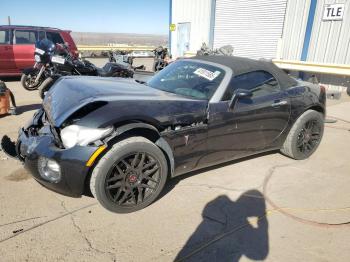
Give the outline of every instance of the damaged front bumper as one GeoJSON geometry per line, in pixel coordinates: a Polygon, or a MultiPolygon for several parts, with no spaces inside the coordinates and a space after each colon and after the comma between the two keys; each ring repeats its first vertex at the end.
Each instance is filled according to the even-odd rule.
{"type": "MultiPolygon", "coordinates": [[[[57,138],[55,137],[54,130],[48,125],[44,125],[40,126],[41,119],[44,117],[44,112],[39,110],[30,123],[19,131],[18,143],[11,145],[16,147],[17,158],[23,162],[25,167],[38,182],[49,189],[68,196],[79,197],[84,193],[85,183],[86,178],[89,173],[90,168],[86,165],[92,155],[99,148],[92,146],[78,146],[68,149],[63,149],[57,146],[57,138]],[[42,165],[43,159],[58,165],[53,169],[56,169],[59,165],[59,179],[53,182],[44,175],[42,165]]],[[[2,148],[6,151],[13,151],[13,148],[2,148]]]]}

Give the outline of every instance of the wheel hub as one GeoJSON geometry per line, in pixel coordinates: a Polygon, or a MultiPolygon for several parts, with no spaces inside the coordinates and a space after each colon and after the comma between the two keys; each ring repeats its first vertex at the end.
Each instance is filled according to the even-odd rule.
{"type": "Polygon", "coordinates": [[[125,180],[127,184],[128,183],[132,186],[133,186],[139,182],[141,176],[140,175],[138,171],[134,169],[131,169],[127,171],[126,172],[125,180]]]}
{"type": "Polygon", "coordinates": [[[132,173],[130,174],[129,174],[128,178],[129,182],[133,184],[133,183],[137,182],[138,178],[138,176],[136,174],[132,173]]]}
{"type": "Polygon", "coordinates": [[[309,142],[311,138],[311,135],[308,131],[305,135],[304,142],[309,142]]]}
{"type": "Polygon", "coordinates": [[[315,120],[311,120],[306,123],[305,124],[298,137],[297,146],[301,153],[307,154],[308,152],[312,152],[312,150],[316,147],[320,140],[321,136],[320,137],[321,131],[320,127],[315,120]]]}

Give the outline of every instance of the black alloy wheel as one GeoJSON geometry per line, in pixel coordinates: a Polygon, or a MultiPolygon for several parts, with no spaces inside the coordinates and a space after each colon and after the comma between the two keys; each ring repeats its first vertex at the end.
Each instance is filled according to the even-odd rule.
{"type": "Polygon", "coordinates": [[[323,113],[312,110],[308,110],[299,117],[293,125],[289,132],[281,149],[281,152],[285,155],[297,160],[302,160],[307,158],[311,156],[316,150],[320,144],[323,136],[324,130],[324,123],[325,121],[323,113]]]}
{"type": "Polygon", "coordinates": [[[149,140],[143,137],[129,137],[113,145],[103,156],[93,168],[90,180],[90,188],[91,192],[103,207],[115,213],[130,213],[144,208],[155,201],[163,189],[168,177],[168,163],[162,150],[155,144],[149,140]]]}
{"type": "Polygon", "coordinates": [[[307,155],[308,155],[315,150],[319,144],[321,140],[321,133],[322,128],[319,122],[315,120],[310,120],[305,123],[304,126],[300,132],[298,136],[297,143],[297,147],[300,153],[307,155]]]}
{"type": "Polygon", "coordinates": [[[144,152],[137,152],[123,157],[114,164],[106,178],[105,190],[109,199],[118,205],[123,206],[135,206],[142,203],[149,198],[159,185],[160,181],[160,163],[151,154],[144,152]]]}

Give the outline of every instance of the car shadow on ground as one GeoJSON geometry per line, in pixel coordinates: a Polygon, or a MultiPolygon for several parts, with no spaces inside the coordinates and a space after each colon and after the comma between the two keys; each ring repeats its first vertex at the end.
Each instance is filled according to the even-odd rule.
{"type": "Polygon", "coordinates": [[[267,257],[269,250],[268,223],[266,216],[266,209],[265,200],[261,192],[255,190],[251,190],[244,193],[234,202],[225,195],[221,195],[210,202],[206,205],[202,213],[202,221],[177,255],[174,261],[225,261],[238,262],[243,255],[252,260],[263,260],[267,257]]]}
{"type": "MultiPolygon", "coordinates": [[[[268,234],[268,222],[266,216],[266,207],[265,200],[261,192],[257,190],[251,190],[242,194],[236,201],[231,201],[227,196],[222,195],[209,202],[205,207],[202,213],[203,220],[191,236],[177,255],[174,261],[228,261],[233,262],[238,261],[243,255],[252,260],[264,260],[267,256],[269,251],[268,234]]],[[[257,158],[273,154],[280,153],[277,149],[276,151],[266,152],[236,160],[231,161],[195,171],[189,173],[169,180],[161,194],[158,200],[162,198],[174,188],[180,181],[205,172],[257,158]]]]}

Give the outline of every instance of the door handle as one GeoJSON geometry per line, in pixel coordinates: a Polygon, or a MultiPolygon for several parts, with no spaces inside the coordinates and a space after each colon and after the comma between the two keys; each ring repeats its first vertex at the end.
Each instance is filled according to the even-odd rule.
{"type": "Polygon", "coordinates": [[[286,105],[289,103],[285,100],[281,101],[278,101],[277,103],[277,101],[272,104],[271,106],[273,107],[277,107],[285,105],[286,105]]]}

